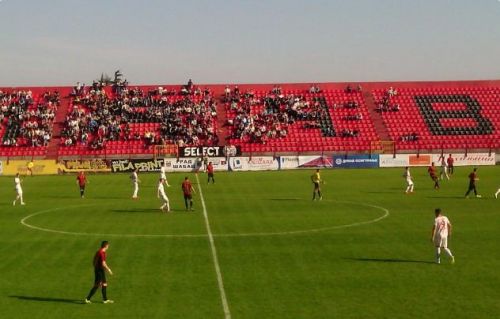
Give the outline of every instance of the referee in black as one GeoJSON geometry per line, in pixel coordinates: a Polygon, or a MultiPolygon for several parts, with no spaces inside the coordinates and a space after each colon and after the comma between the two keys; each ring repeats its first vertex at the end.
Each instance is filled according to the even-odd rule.
{"type": "Polygon", "coordinates": [[[110,275],[114,275],[108,266],[106,262],[106,252],[109,247],[109,242],[104,240],[101,244],[101,248],[97,251],[94,257],[93,261],[95,276],[94,286],[93,286],[85,300],[85,303],[90,304],[92,296],[95,294],[99,287],[102,287],[102,291],[103,303],[107,304],[112,303],[115,301],[107,299],[107,293],[106,291],[107,287],[107,283],[105,273],[106,270],[110,275]]]}

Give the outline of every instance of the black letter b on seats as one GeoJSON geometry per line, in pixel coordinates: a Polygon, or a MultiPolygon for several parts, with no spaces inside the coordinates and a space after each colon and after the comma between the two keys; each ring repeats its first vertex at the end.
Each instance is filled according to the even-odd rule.
{"type": "Polygon", "coordinates": [[[457,95],[425,95],[415,96],[414,98],[427,125],[432,135],[485,135],[492,134],[494,130],[492,124],[489,119],[485,118],[480,114],[481,106],[477,100],[468,95],[455,94],[457,95]],[[449,123],[448,125],[442,125],[445,121],[449,123]],[[457,110],[457,106],[464,106],[457,110]],[[439,109],[435,107],[439,104],[439,109]],[[445,107],[448,103],[449,108],[445,107]],[[470,120],[473,120],[471,125],[470,120]]]}

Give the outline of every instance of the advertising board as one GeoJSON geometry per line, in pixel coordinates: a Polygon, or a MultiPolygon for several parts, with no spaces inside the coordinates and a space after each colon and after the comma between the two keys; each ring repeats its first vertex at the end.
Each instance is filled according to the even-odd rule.
{"type": "Polygon", "coordinates": [[[337,168],[379,168],[379,155],[375,154],[369,155],[362,154],[360,155],[349,155],[345,156],[341,155],[337,155],[333,157],[333,166],[337,168]]]}
{"type": "Polygon", "coordinates": [[[235,171],[246,171],[275,170],[279,170],[279,163],[278,159],[271,156],[255,156],[250,158],[248,157],[231,157],[229,160],[229,169],[235,171]]]}
{"type": "Polygon", "coordinates": [[[203,156],[216,157],[241,156],[241,148],[238,146],[195,146],[193,147],[179,147],[179,157],[205,157],[203,156]]]}

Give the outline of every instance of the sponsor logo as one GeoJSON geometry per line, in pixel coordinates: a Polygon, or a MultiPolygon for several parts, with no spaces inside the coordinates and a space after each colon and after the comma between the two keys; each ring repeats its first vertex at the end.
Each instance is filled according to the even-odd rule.
{"type": "Polygon", "coordinates": [[[421,156],[414,155],[410,155],[409,158],[409,165],[412,166],[426,166],[431,164],[431,156],[429,155],[419,155],[421,156]]]}

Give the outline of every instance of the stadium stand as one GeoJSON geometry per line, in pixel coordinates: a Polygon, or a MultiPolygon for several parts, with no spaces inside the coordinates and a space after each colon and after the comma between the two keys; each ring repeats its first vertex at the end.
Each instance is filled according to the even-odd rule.
{"type": "Polygon", "coordinates": [[[309,89],[297,89],[275,86],[269,91],[249,89],[240,93],[238,88],[233,89],[227,88],[225,92],[225,100],[227,124],[229,128],[229,144],[241,146],[243,152],[296,152],[369,150],[372,142],[379,140],[377,136],[360,91],[352,91],[327,89],[323,90],[318,86],[314,86],[309,89]]]}
{"type": "Polygon", "coordinates": [[[271,85],[267,84],[217,85],[196,86],[190,81],[186,85],[146,86],[132,87],[125,82],[112,86],[103,86],[97,82],[90,86],[47,88],[0,88],[0,157],[50,157],[136,156],[152,155],[154,146],[160,144],[183,146],[229,144],[241,147],[243,153],[371,152],[381,152],[383,142],[394,143],[394,151],[487,149],[500,149],[500,81],[364,83],[352,87],[345,83],[297,84],[271,85]]]}
{"type": "Polygon", "coordinates": [[[218,145],[216,103],[209,89],[202,90],[190,84],[185,85],[180,88],[170,87],[137,87],[131,88],[126,86],[104,87],[95,81],[92,86],[88,88],[78,86],[74,88],[62,134],[59,156],[91,155],[138,154],[152,154],[153,145],[175,144],[179,146],[190,145],[218,145]]]}
{"type": "Polygon", "coordinates": [[[399,88],[377,89],[372,92],[380,113],[392,139],[397,143],[397,148],[401,150],[407,150],[426,149],[430,150],[441,149],[496,148],[500,147],[500,87],[478,87],[466,86],[464,87],[399,88]]]}
{"type": "Polygon", "coordinates": [[[0,156],[12,157],[29,155],[34,156],[44,156],[47,151],[47,147],[52,137],[53,124],[56,113],[60,104],[60,95],[57,90],[51,91],[45,88],[25,88],[23,89],[8,89],[0,90],[0,136],[2,136],[0,148],[0,156]]]}

